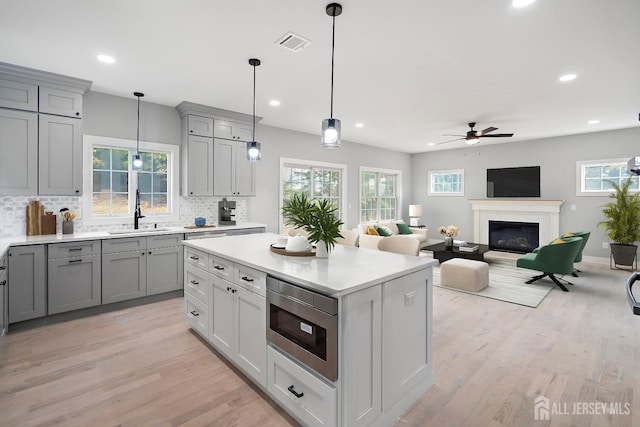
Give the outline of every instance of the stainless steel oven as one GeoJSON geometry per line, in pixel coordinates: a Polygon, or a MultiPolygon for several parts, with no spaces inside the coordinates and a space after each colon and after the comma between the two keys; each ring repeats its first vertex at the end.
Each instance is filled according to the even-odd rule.
{"type": "Polygon", "coordinates": [[[268,275],[267,280],[267,329],[266,333],[268,341],[325,377],[333,381],[337,380],[338,374],[338,300],[277,279],[268,275]]]}

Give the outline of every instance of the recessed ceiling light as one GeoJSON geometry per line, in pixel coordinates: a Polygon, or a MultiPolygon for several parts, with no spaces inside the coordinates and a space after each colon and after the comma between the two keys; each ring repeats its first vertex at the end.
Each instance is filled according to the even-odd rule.
{"type": "Polygon", "coordinates": [[[589,120],[587,123],[590,125],[592,125],[600,123],[600,120],[595,119],[593,120],[589,120]]]}
{"type": "Polygon", "coordinates": [[[279,106],[281,104],[279,100],[273,99],[275,100],[270,100],[269,103],[271,106],[279,106]]]}
{"type": "Polygon", "coordinates": [[[426,146],[433,146],[436,144],[432,142],[430,142],[426,144],[428,145],[426,146]]]}
{"type": "Polygon", "coordinates": [[[512,6],[518,8],[525,7],[533,3],[536,0],[513,0],[512,2],[512,6]]]}
{"type": "Polygon", "coordinates": [[[568,74],[561,76],[559,79],[559,81],[563,82],[567,82],[576,79],[577,75],[575,74],[568,74]]]}
{"type": "Polygon", "coordinates": [[[357,128],[361,128],[365,125],[362,123],[356,123],[355,126],[357,128]]]}
{"type": "Polygon", "coordinates": [[[111,56],[103,54],[99,54],[101,55],[97,55],[97,59],[101,62],[111,64],[117,62],[114,60],[116,59],[111,56]]]}

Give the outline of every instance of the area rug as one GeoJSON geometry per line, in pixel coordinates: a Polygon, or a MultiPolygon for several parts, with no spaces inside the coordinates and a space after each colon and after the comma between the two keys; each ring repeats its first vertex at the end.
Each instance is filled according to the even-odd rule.
{"type": "Polygon", "coordinates": [[[473,292],[440,285],[440,267],[436,265],[433,269],[433,284],[444,289],[448,289],[503,301],[535,308],[537,307],[555,285],[542,281],[538,281],[533,284],[524,283],[537,273],[532,270],[517,268],[515,259],[508,259],[484,256],[489,265],[489,284],[486,288],[479,292],[473,292]]]}

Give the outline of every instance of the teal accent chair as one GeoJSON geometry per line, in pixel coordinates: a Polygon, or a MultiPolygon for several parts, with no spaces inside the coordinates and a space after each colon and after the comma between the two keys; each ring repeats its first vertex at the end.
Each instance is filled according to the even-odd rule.
{"type": "MultiPolygon", "coordinates": [[[[579,231],[577,232],[571,232],[563,234],[560,238],[565,239],[571,237],[580,237],[583,239],[577,255],[573,263],[577,263],[582,261],[582,254],[588,240],[590,236],[590,231],[579,231]]],[[[573,277],[578,277],[578,273],[582,271],[574,267],[574,271],[572,273],[573,277]]]]}
{"type": "MultiPolygon", "coordinates": [[[[525,282],[529,284],[548,276],[554,283],[564,291],[568,293],[568,290],[554,274],[568,275],[573,273],[573,264],[583,240],[581,237],[570,237],[563,239],[557,239],[553,242],[547,245],[539,247],[536,252],[526,254],[518,259],[516,265],[519,267],[538,271],[544,273],[536,276],[525,282]]],[[[569,285],[573,284],[567,281],[569,285]]]]}

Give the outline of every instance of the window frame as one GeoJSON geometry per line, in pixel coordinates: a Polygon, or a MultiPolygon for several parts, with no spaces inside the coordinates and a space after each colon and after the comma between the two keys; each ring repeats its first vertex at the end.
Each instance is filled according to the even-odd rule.
{"type": "MultiPolygon", "coordinates": [[[[82,219],[84,225],[121,225],[129,220],[133,223],[133,211],[136,198],[131,196],[137,187],[137,171],[132,168],[131,161],[129,164],[128,211],[127,215],[103,216],[93,216],[93,147],[96,146],[130,150],[135,150],[137,145],[135,140],[89,135],[84,134],[83,139],[83,172],[82,219]]],[[[167,165],[167,205],[170,210],[169,214],[159,214],[147,215],[140,219],[140,223],[162,223],[179,222],[180,218],[179,203],[180,157],[180,146],[171,144],[140,141],[140,151],[164,152],[168,154],[167,165]]]]}
{"type": "Polygon", "coordinates": [[[347,221],[347,165],[334,163],[316,161],[300,159],[281,157],[279,171],[279,200],[278,205],[279,233],[283,233],[283,228],[284,222],[282,212],[284,195],[283,186],[283,169],[286,167],[296,166],[303,167],[338,170],[340,173],[340,205],[341,219],[343,223],[342,228],[346,227],[347,221]]]}
{"type": "Polygon", "coordinates": [[[464,169],[448,169],[444,170],[428,170],[427,195],[430,196],[460,197],[464,197],[465,193],[465,178],[464,169]],[[438,192],[434,191],[433,184],[433,177],[436,175],[453,175],[458,173],[460,176],[460,191],[456,192],[438,192]]]}
{"type": "MultiPolygon", "coordinates": [[[[359,223],[371,223],[379,221],[386,221],[401,220],[403,213],[402,208],[403,204],[402,199],[402,170],[389,169],[366,166],[360,166],[359,170],[358,183],[359,198],[358,201],[358,211],[359,223]],[[370,221],[364,221],[362,214],[362,176],[364,172],[371,173],[391,175],[396,175],[396,219],[390,219],[380,220],[380,196],[378,190],[376,196],[377,200],[376,207],[376,220],[370,221]]],[[[375,184],[378,185],[379,181],[375,184]]]]}
{"type": "MultiPolygon", "coordinates": [[[[584,181],[585,177],[584,172],[586,167],[590,166],[611,165],[617,165],[624,166],[625,170],[628,163],[629,158],[599,159],[580,161],[576,161],[576,196],[581,197],[605,197],[613,193],[614,189],[606,190],[589,191],[585,190],[584,181]]],[[[629,188],[630,192],[640,192],[640,187],[638,188],[629,188]]],[[[626,176],[632,176],[631,174],[626,176]]]]}

